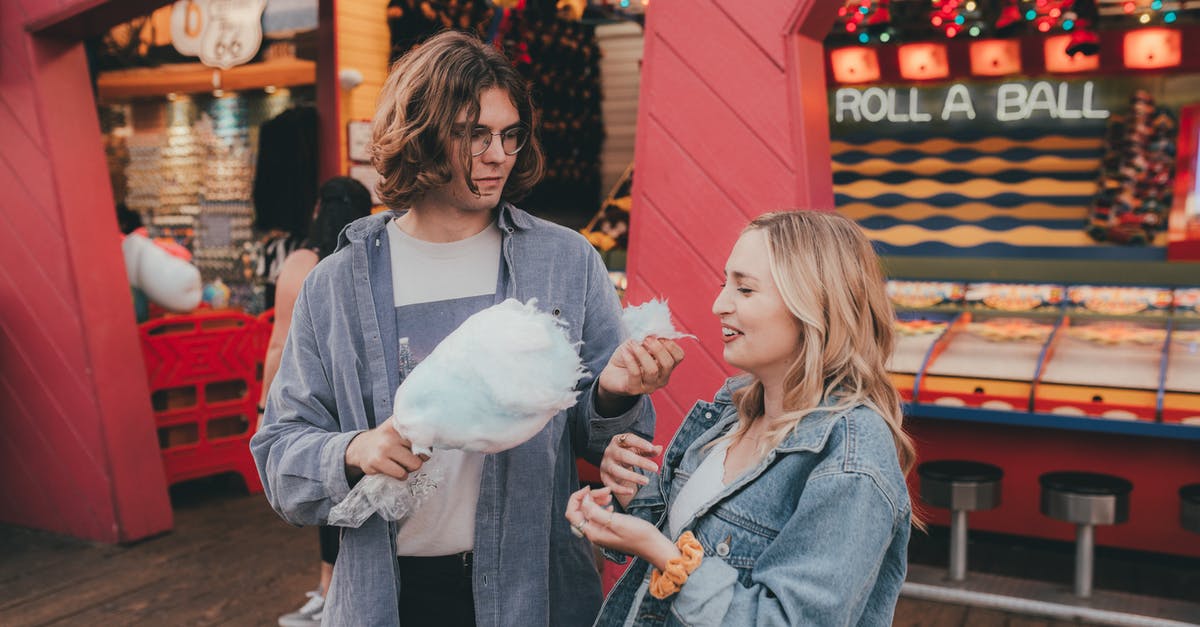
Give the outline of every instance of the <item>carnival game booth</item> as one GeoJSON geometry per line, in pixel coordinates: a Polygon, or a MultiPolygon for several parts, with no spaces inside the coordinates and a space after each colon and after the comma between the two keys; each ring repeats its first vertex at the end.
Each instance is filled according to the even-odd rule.
{"type": "MultiPolygon", "coordinates": [[[[648,12],[629,257],[631,300],[667,294],[682,325],[701,338],[657,400],[660,439],[665,442],[695,399],[708,399],[726,375],[710,309],[721,262],[748,216],[785,207],[833,208],[859,222],[883,254],[900,320],[899,345],[890,365],[922,460],[965,459],[994,464],[1004,472],[1000,507],[971,514],[971,529],[1073,542],[1074,527],[1041,514],[1039,476],[1056,470],[1079,470],[1119,475],[1133,484],[1128,522],[1095,529],[1099,545],[1200,558],[1200,542],[1180,525],[1180,487],[1200,480],[1200,430],[1185,422],[1195,378],[1191,344],[1170,339],[1177,329],[1195,329],[1188,302],[1200,279],[1194,245],[1200,229],[1190,202],[1195,185],[1193,106],[1200,100],[1195,8],[1181,4],[1142,2],[855,2],[842,3],[778,1],[749,7],[656,4],[648,12]],[[1154,294],[1148,299],[1097,304],[1126,287],[1154,294]],[[1082,309],[1068,304],[1076,288],[1093,292],[1082,309]]],[[[929,508],[932,524],[948,525],[950,512],[929,508]]]]}
{"type": "MultiPolygon", "coordinates": [[[[1039,476],[1060,469],[1117,475],[1133,484],[1128,522],[1096,529],[1099,544],[1198,557],[1200,542],[1179,524],[1180,487],[1200,480],[1200,416],[1194,410],[1196,290],[1200,283],[1195,182],[1195,112],[1200,101],[1200,31],[1195,10],[1181,4],[1088,2],[935,2],[917,11],[909,3],[855,2],[843,6],[825,43],[834,206],[862,226],[886,258],[893,301],[900,312],[900,349],[892,364],[924,460],[967,459],[1002,468],[1004,497],[998,508],[972,514],[972,529],[1068,540],[1074,530],[1040,513],[1039,476]],[[912,357],[926,349],[918,367],[912,357]]],[[[947,524],[947,512],[933,510],[933,523],[947,524]]]]}

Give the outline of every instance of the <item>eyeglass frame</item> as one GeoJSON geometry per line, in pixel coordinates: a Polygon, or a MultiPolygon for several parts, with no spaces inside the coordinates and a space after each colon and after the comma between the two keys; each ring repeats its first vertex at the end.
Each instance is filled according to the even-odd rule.
{"type": "Polygon", "coordinates": [[[467,140],[468,152],[472,158],[480,156],[487,152],[491,145],[493,136],[502,136],[501,144],[502,152],[508,156],[515,156],[529,143],[530,137],[530,131],[527,125],[522,122],[498,132],[492,132],[485,127],[481,126],[473,127],[469,132],[464,128],[461,135],[467,140]],[[521,130],[525,132],[524,140],[518,148],[511,153],[503,149],[503,138],[504,134],[516,130],[521,130]],[[470,149],[471,135],[478,129],[482,129],[488,131],[484,145],[479,152],[472,152],[470,149]]]}

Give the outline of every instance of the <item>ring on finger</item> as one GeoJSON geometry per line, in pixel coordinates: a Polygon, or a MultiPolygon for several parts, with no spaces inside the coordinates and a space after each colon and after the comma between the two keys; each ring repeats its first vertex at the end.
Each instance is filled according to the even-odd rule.
{"type": "Polygon", "coordinates": [[[608,512],[608,517],[605,523],[605,527],[611,528],[615,514],[615,509],[610,509],[608,512]]]}
{"type": "Polygon", "coordinates": [[[628,435],[627,433],[623,433],[617,437],[617,442],[618,446],[624,448],[626,445],[626,439],[628,435]]]}
{"type": "Polygon", "coordinates": [[[586,518],[579,521],[571,526],[571,533],[578,538],[584,538],[585,536],[584,530],[587,523],[588,522],[586,518]]]}

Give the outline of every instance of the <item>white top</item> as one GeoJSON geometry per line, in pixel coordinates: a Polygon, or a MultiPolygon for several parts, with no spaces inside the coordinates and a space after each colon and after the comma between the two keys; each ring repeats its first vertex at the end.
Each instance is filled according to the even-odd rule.
{"type": "Polygon", "coordinates": [[[446,243],[432,243],[414,238],[400,229],[394,219],[387,225],[391,256],[394,303],[396,307],[420,303],[440,301],[495,293],[500,264],[502,240],[500,230],[494,223],[477,234],[459,241],[446,243]],[[419,272],[411,272],[412,268],[420,268],[419,272]]]}
{"type": "Polygon", "coordinates": [[[678,538],[684,525],[706,504],[724,490],[724,464],[729,443],[726,439],[711,448],[694,473],[684,484],[669,511],[668,526],[671,538],[678,538]]]}
{"type": "MultiPolygon", "coordinates": [[[[476,308],[478,299],[461,300],[469,297],[492,296],[496,293],[501,253],[501,237],[498,227],[492,226],[475,236],[453,243],[430,243],[416,239],[401,231],[393,219],[388,228],[394,299],[398,312],[409,311],[408,318],[443,307],[448,311],[454,311],[464,306],[476,308]]],[[[442,475],[437,487],[417,510],[402,522],[397,534],[397,555],[423,557],[442,556],[473,550],[476,511],[485,454],[439,448],[421,468],[442,475]]],[[[452,328],[441,329],[445,320],[420,325],[432,332],[436,329],[439,336],[413,339],[436,345],[452,328]]]]}

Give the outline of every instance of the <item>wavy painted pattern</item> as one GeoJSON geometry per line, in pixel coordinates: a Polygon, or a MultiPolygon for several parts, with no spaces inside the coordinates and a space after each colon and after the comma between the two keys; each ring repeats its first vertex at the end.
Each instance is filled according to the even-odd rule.
{"type": "Polygon", "coordinates": [[[1088,136],[1057,131],[1050,133],[1017,129],[1003,136],[985,135],[977,131],[960,137],[838,137],[835,129],[831,144],[835,203],[841,213],[858,221],[882,253],[897,255],[1150,260],[1164,258],[1162,247],[1130,248],[1096,244],[1084,231],[1091,197],[1096,193],[1104,142],[1099,134],[1088,136]]]}

